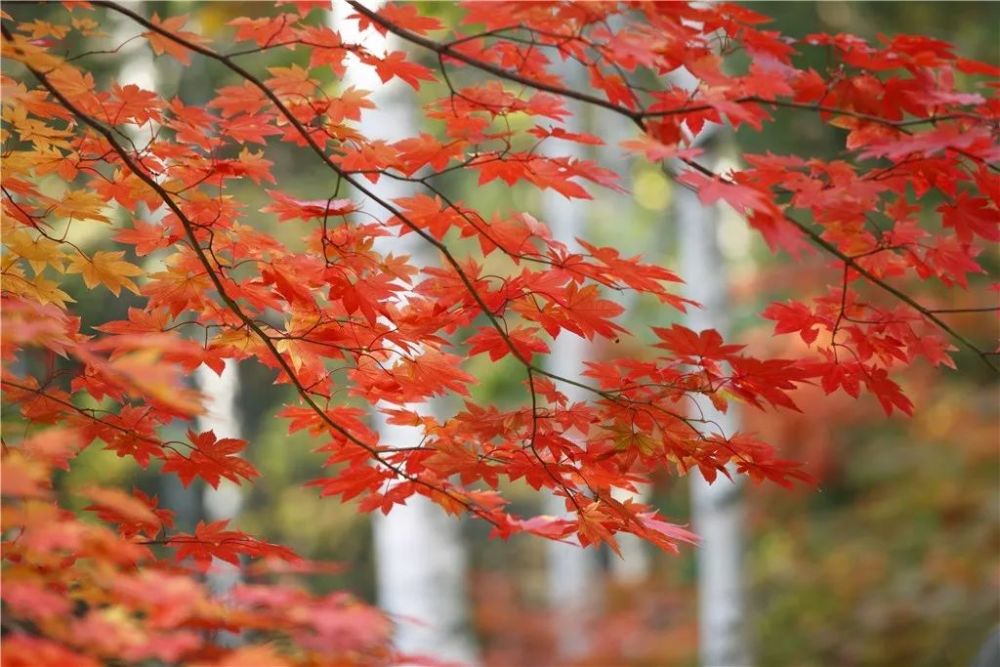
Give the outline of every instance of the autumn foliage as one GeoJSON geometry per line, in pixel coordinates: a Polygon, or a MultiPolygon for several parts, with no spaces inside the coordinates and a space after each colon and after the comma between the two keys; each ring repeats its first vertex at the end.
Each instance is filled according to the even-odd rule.
{"type": "Polygon", "coordinates": [[[896,369],[915,363],[954,367],[956,360],[995,367],[994,341],[956,325],[956,294],[974,310],[995,310],[996,295],[980,257],[1000,236],[998,67],[961,58],[950,44],[919,36],[886,37],[873,44],[846,34],[789,38],[768,29],[766,17],[739,5],[663,3],[466,3],[455,26],[421,14],[417,4],[391,4],[375,12],[351,1],[360,29],[394,35],[394,50],[382,53],[342,39],[321,2],[258,3],[212,36],[190,30],[184,16],[145,15],[125,4],[95,0],[48,8],[57,21],[21,20],[22,6],[3,14],[3,604],[3,665],[100,665],[160,661],[199,665],[378,664],[393,660],[388,619],[345,595],[314,597],[287,584],[246,582],[219,600],[199,578],[215,559],[281,573],[315,568],[291,552],[216,521],[183,534],[154,497],[110,488],[56,488],[52,477],[86,447],[102,447],[181,481],[253,483],[260,474],[241,454],[247,442],[191,429],[183,441],[163,439],[163,426],[198,415],[202,398],[185,380],[202,363],[220,372],[226,359],[256,359],[298,394],[279,414],[292,431],[307,430],[328,458],[313,484],[319,494],[384,513],[415,495],[489,523],[501,539],[519,533],[616,547],[616,535],[629,532],[672,552],[697,537],[638,501],[616,499],[611,489],[630,489],[661,468],[715,478],[730,471],[786,486],[810,477],[752,433],[719,433],[692,409],[692,396],[707,395],[720,409],[735,401],[763,411],[798,409],[791,395],[802,385],[876,399],[887,414],[915,409],[894,379],[896,369]],[[656,164],[709,205],[722,201],[744,215],[776,253],[818,253],[828,260],[828,288],[765,308],[776,334],[798,335],[810,352],[797,358],[757,358],[713,330],[697,332],[671,322],[673,313],[698,306],[679,296],[680,277],[663,267],[580,238],[578,249],[553,239],[537,211],[486,213],[450,194],[440,175],[470,173],[480,185],[528,186],[583,200],[600,188],[621,189],[616,174],[593,161],[538,151],[539,145],[603,144],[603,138],[566,130],[568,100],[626,118],[636,131],[619,149],[656,164]],[[703,164],[696,136],[711,123],[760,130],[779,110],[805,114],[842,132],[843,150],[836,160],[807,155],[745,154],[743,167],[720,175],[703,164]],[[189,67],[221,67],[227,80],[203,105],[116,82],[105,73],[120,55],[105,26],[125,20],[154,53],[189,67]],[[372,68],[384,83],[398,78],[425,96],[428,131],[392,144],[360,135],[357,121],[374,106],[367,91],[339,85],[349,60],[372,68]],[[547,370],[544,358],[572,338],[646,341],[646,354],[591,362],[582,377],[562,377],[547,370]],[[523,399],[513,408],[476,402],[467,358],[515,359],[523,375],[523,399]],[[136,295],[126,317],[83,325],[66,285],[136,295]],[[329,173],[329,188],[306,193],[274,179],[270,156],[293,147],[302,163],[329,173]],[[505,489],[517,480],[565,499],[566,516],[521,516],[510,511],[505,489]],[[662,304],[664,325],[640,332],[625,331],[613,293],[629,291],[662,304]],[[419,448],[379,440],[357,398],[425,435],[419,448]],[[90,250],[71,240],[84,226],[112,227],[113,249],[90,250]],[[382,251],[387,238],[416,234],[433,261],[382,251]],[[461,409],[446,418],[420,412],[412,406],[445,394],[462,397],[461,409]],[[247,222],[251,212],[294,227],[298,242],[286,243],[247,222]],[[832,63],[824,72],[796,67],[800,53],[827,49],[832,63]],[[375,186],[386,178],[412,185],[413,195],[386,201],[375,186]],[[250,182],[270,201],[252,212],[232,188],[250,182]],[[586,72],[587,89],[567,87],[557,72],[564,61],[586,72]],[[679,67],[697,79],[694,89],[675,84],[679,67]],[[587,391],[588,401],[572,402],[564,393],[568,386],[587,391]],[[219,641],[227,632],[241,633],[242,647],[219,641]]]}

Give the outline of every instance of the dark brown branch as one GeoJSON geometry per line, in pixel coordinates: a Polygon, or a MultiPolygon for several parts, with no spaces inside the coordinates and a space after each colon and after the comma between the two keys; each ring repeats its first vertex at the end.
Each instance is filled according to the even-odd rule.
{"type": "MultiPolygon", "coordinates": [[[[442,488],[413,475],[408,474],[397,465],[385,459],[378,449],[358,438],[328,415],[301,383],[294,370],[278,349],[271,338],[242,308],[226,291],[221,278],[215,271],[210,259],[198,241],[195,231],[196,225],[187,216],[165,189],[134,162],[131,156],[117,141],[113,131],[81,111],[49,81],[45,74],[25,64],[27,68],[59,103],[83,123],[101,135],[121,158],[126,167],[155,192],[181,222],[189,243],[227,308],[237,316],[244,325],[258,337],[287,376],[304,402],[318,415],[329,428],[369,453],[372,458],[398,476],[435,492],[441,493],[496,526],[496,521],[483,510],[442,488]]],[[[0,30],[6,40],[13,41],[13,36],[4,25],[0,30]]]]}
{"type": "MultiPolygon", "coordinates": [[[[531,363],[530,359],[525,358],[510,339],[500,320],[490,309],[450,249],[412,221],[400,210],[384,199],[378,196],[360,180],[344,170],[329,157],[301,122],[284,104],[277,95],[257,77],[236,63],[208,48],[180,37],[149,21],[137,13],[110,0],[96,0],[94,4],[106,7],[125,15],[151,30],[166,37],[191,50],[221,63],[260,90],[299,133],[313,152],[340,178],[371,199],[440,252],[459,277],[465,287],[513,355],[525,368],[554,380],[580,388],[613,402],[620,404],[621,399],[608,392],[553,373],[531,363]]],[[[665,410],[666,414],[676,415],[665,410]]]]}
{"type": "MultiPolygon", "coordinates": [[[[899,289],[874,275],[858,263],[855,258],[842,251],[804,223],[784,213],[784,218],[802,232],[815,244],[835,256],[859,274],[884,291],[892,295],[918,312],[965,347],[976,354],[984,363],[996,372],[1000,373],[1000,367],[994,364],[985,353],[967,338],[934,314],[932,310],[927,308],[899,289]]],[[[716,174],[711,170],[690,159],[683,159],[686,165],[711,178],[720,178],[724,183],[735,185],[732,181],[716,174]]]]}
{"type": "MultiPolygon", "coordinates": [[[[349,0],[349,4],[359,13],[405,40],[435,52],[461,61],[478,69],[517,83],[610,110],[631,119],[639,128],[645,130],[644,118],[695,112],[714,108],[709,105],[693,106],[662,112],[634,111],[588,94],[531,79],[479,60],[402,28],[354,0],[349,0]]],[[[815,244],[843,261],[869,281],[921,313],[924,317],[975,354],[995,372],[1000,370],[982,350],[935,315],[933,311],[921,305],[903,292],[872,274],[805,224],[785,214],[785,219],[797,228],[815,244]]],[[[753,102],[823,113],[836,113],[890,126],[905,132],[905,125],[916,124],[916,121],[894,121],[867,114],[820,105],[769,100],[749,95],[732,101],[739,103],[753,102]]],[[[689,159],[683,159],[686,165],[707,176],[731,184],[729,180],[689,159]]],[[[958,117],[953,115],[921,119],[920,122],[933,122],[958,117]]]]}
{"type": "MultiPolygon", "coordinates": [[[[403,28],[355,0],[347,0],[349,4],[360,14],[401,38],[443,56],[449,57],[513,82],[606,109],[625,116],[640,124],[643,119],[669,116],[709,110],[715,108],[706,104],[661,111],[636,111],[618,105],[596,96],[555,85],[537,81],[467,55],[451,47],[461,41],[439,43],[403,28]]],[[[842,115],[878,123],[899,129],[914,125],[964,118],[982,119],[974,114],[961,114],[955,113],[942,116],[895,121],[871,114],[817,104],[810,104],[768,99],[757,96],[743,96],[730,101],[740,104],[753,103],[769,104],[780,107],[842,115]]],[[[501,32],[510,28],[505,28],[494,32],[501,32]]]]}

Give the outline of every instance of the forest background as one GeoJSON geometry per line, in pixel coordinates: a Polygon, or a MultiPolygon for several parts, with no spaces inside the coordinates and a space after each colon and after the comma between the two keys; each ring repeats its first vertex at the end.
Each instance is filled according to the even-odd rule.
{"type": "MultiPolygon", "coordinates": [[[[820,484],[793,490],[749,486],[746,577],[753,651],[760,665],[920,665],[967,664],[998,619],[998,480],[997,377],[989,370],[958,353],[958,370],[926,383],[927,365],[916,365],[899,379],[918,408],[916,416],[886,419],[872,397],[857,401],[805,393],[805,414],[745,414],[747,429],[763,432],[791,458],[805,462],[820,484]]],[[[371,601],[376,594],[369,518],[349,505],[322,499],[302,484],[316,477],[323,457],[310,452],[309,434],[286,435],[287,423],[270,418],[286,396],[270,383],[271,372],[251,362],[240,365],[238,405],[243,436],[253,444],[245,454],[262,473],[264,483],[251,486],[236,524],[247,532],[293,548],[305,557],[343,563],[343,571],[310,579],[317,590],[348,589],[371,601]]],[[[471,627],[487,664],[536,664],[552,660],[560,628],[545,611],[543,542],[522,536],[507,542],[487,539],[488,527],[468,520],[462,526],[470,554],[471,627]]],[[[575,660],[584,664],[686,665],[696,662],[694,553],[688,548],[678,558],[649,552],[651,566],[642,580],[623,584],[609,575],[594,581],[603,601],[588,654],[575,660]]],[[[992,3],[755,3],[776,20],[774,28],[790,35],[846,31],[872,38],[878,33],[921,33],[948,40],[965,56],[997,64],[1000,5],[992,3]]],[[[818,266],[777,260],[738,218],[725,218],[719,236],[731,273],[732,328],[738,338],[773,352],[776,346],[795,346],[795,340],[771,338],[772,325],[757,316],[765,304],[782,297],[787,285],[812,279],[818,266]]],[[[636,196],[629,210],[637,233],[621,239],[608,221],[620,214],[621,200],[599,197],[588,205],[586,225],[597,241],[614,238],[625,256],[641,252],[672,267],[678,263],[670,213],[676,188],[653,166],[638,163],[625,165],[636,196]]],[[[180,528],[190,530],[201,515],[199,481],[187,490],[160,487],[161,479],[100,448],[89,448],[59,482],[65,488],[99,484],[139,486],[190,509],[179,514],[180,528]]],[[[837,148],[830,129],[789,113],[786,121],[729,137],[720,151],[733,160],[743,151],[822,154],[837,148]]],[[[145,2],[145,11],[171,15],[182,9],[205,35],[238,15],[253,15],[254,3],[185,3],[145,2]]],[[[183,68],[162,57],[153,61],[161,92],[218,88],[211,69],[183,68]]],[[[519,390],[511,359],[495,365],[482,355],[472,373],[480,378],[484,400],[502,403],[519,390]]],[[[124,318],[129,302],[102,290],[70,291],[85,321],[90,313],[124,318]]],[[[653,488],[654,503],[670,518],[691,516],[685,480],[671,477],[653,488]]],[[[475,192],[484,209],[491,209],[490,199],[532,202],[533,191],[492,186],[475,192]]],[[[279,182],[291,179],[307,187],[326,175],[300,172],[291,160],[272,168],[279,182]]],[[[449,186],[464,199],[476,185],[458,175],[449,186]]],[[[280,238],[283,230],[264,214],[252,222],[280,238]]],[[[451,3],[418,3],[430,15],[452,12],[451,3]]],[[[626,316],[632,325],[648,323],[655,314],[634,309],[626,316]]],[[[97,228],[83,243],[94,248],[106,240],[97,228]]],[[[44,4],[18,16],[45,18],[44,4]]],[[[995,318],[982,317],[972,325],[995,328],[995,318]]]]}

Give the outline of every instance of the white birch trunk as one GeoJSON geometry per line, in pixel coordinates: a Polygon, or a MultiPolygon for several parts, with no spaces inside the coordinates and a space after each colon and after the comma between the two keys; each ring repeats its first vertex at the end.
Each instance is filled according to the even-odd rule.
{"type": "MultiPolygon", "coordinates": [[[[457,519],[446,515],[441,508],[425,497],[410,498],[405,506],[396,506],[388,516],[378,513],[373,515],[377,586],[379,606],[394,617],[395,627],[394,639],[397,648],[406,653],[468,664],[478,663],[477,647],[468,630],[467,573],[466,553],[457,519]]],[[[387,424],[379,412],[376,421],[381,440],[397,446],[412,446],[420,442],[421,430],[411,427],[387,424]]],[[[421,406],[408,406],[419,410],[421,406]]]]}
{"type": "MultiPolygon", "coordinates": [[[[217,439],[242,437],[236,399],[239,389],[239,375],[237,362],[228,358],[220,375],[204,364],[195,371],[200,390],[205,398],[205,412],[197,418],[197,426],[200,432],[213,431],[217,439]]],[[[243,504],[242,493],[238,485],[228,480],[222,479],[217,488],[205,487],[202,497],[202,505],[208,521],[233,520],[238,516],[243,504]]],[[[225,594],[240,580],[240,569],[235,565],[216,559],[207,578],[209,585],[216,594],[225,594]]]]}
{"type": "MultiPolygon", "coordinates": [[[[396,506],[388,516],[378,513],[372,515],[378,600],[379,606],[393,617],[395,624],[394,642],[397,648],[405,653],[470,664],[478,662],[478,650],[468,630],[469,608],[466,586],[467,573],[466,550],[462,540],[460,523],[427,498],[413,495],[404,506],[396,506]]],[[[384,85],[373,71],[350,56],[344,83],[374,92],[371,97],[377,108],[363,112],[360,130],[365,137],[394,141],[417,135],[412,108],[417,102],[399,80],[384,85]]],[[[387,41],[371,30],[359,35],[356,22],[346,20],[353,11],[345,2],[335,0],[331,26],[349,43],[361,43],[377,53],[386,49],[387,41]]],[[[418,445],[424,433],[419,428],[388,424],[384,415],[375,409],[373,420],[382,441],[401,447],[418,445]]],[[[377,239],[376,247],[379,251],[410,254],[418,264],[430,262],[431,256],[423,240],[413,233],[404,238],[377,239]]],[[[412,194],[415,187],[383,176],[373,188],[380,198],[389,200],[412,194]]],[[[407,406],[418,413],[426,413],[433,408],[429,403],[407,406]]],[[[375,9],[381,3],[373,2],[367,5],[375,9]]]]}
{"type": "MultiPolygon", "coordinates": [[[[592,648],[587,629],[596,619],[602,606],[601,571],[597,550],[558,542],[547,542],[546,547],[548,601],[553,620],[553,627],[557,628],[556,649],[560,659],[582,658],[592,648]]],[[[585,200],[570,200],[550,189],[544,191],[542,200],[543,220],[550,228],[553,239],[563,242],[572,250],[581,250],[573,238],[583,234],[588,209],[585,200]]],[[[583,362],[591,355],[590,342],[569,332],[562,332],[552,344],[552,351],[545,363],[547,370],[565,378],[579,380],[584,369],[583,362]]],[[[544,153],[555,156],[582,157],[579,144],[549,138],[543,145],[544,153]]],[[[551,494],[545,497],[544,512],[556,516],[568,514],[564,498],[551,494]]],[[[572,114],[565,123],[567,131],[578,132],[582,130],[581,106],[571,102],[566,105],[572,114]]],[[[593,398],[586,391],[574,386],[564,384],[559,387],[571,402],[593,398]]],[[[578,82],[577,72],[564,66],[560,68],[570,88],[578,82]]]]}
{"type": "MultiPolygon", "coordinates": [[[[119,59],[121,65],[117,74],[116,81],[123,86],[131,84],[152,92],[159,92],[159,79],[156,62],[149,48],[136,40],[124,47],[126,57],[119,59]]],[[[173,475],[160,476],[158,484],[163,507],[168,508],[174,512],[178,530],[193,530],[201,512],[199,499],[193,488],[184,488],[179,479],[173,475]]],[[[123,44],[137,34],[136,25],[130,20],[123,19],[115,24],[113,39],[115,45],[123,44]]],[[[139,131],[127,126],[124,130],[136,145],[141,147],[155,134],[151,128],[139,131]]],[[[162,219],[164,207],[158,211],[149,213],[148,218],[150,222],[157,223],[162,219]]],[[[143,14],[144,2],[137,0],[130,8],[143,14]]]]}
{"type": "MultiPolygon", "coordinates": [[[[634,125],[621,115],[596,109],[590,109],[595,115],[590,117],[591,125],[602,129],[598,133],[606,144],[597,150],[602,164],[619,175],[620,185],[630,190],[632,161],[619,145],[622,140],[630,138],[634,135],[634,125]]],[[[612,554],[608,562],[610,576],[615,582],[628,586],[633,586],[647,579],[651,569],[651,559],[648,546],[640,537],[623,532],[617,536],[621,557],[612,554]]],[[[632,221],[639,214],[632,192],[621,194],[609,192],[601,192],[601,198],[608,200],[622,219],[632,221]]],[[[640,243],[623,237],[620,249],[624,255],[642,254],[653,261],[661,260],[662,247],[642,248],[640,243]],[[654,253],[653,258],[649,257],[650,252],[654,253]]],[[[643,485],[635,492],[614,488],[612,496],[620,502],[629,499],[645,503],[650,493],[649,485],[643,485]]],[[[616,301],[628,312],[637,306],[636,292],[627,291],[623,293],[612,293],[608,297],[616,301]]]]}
{"type": "MultiPolygon", "coordinates": [[[[591,647],[588,630],[602,608],[601,572],[597,549],[585,549],[577,544],[567,544],[549,541],[546,545],[547,591],[553,626],[557,629],[556,646],[559,657],[567,659],[578,658],[587,654],[591,647]]],[[[589,351],[588,341],[568,333],[562,333],[552,346],[553,351],[546,364],[547,370],[570,379],[579,378],[583,367],[582,363],[589,351]]],[[[567,515],[564,499],[552,494],[545,496],[544,513],[556,516],[567,515]]],[[[564,385],[560,388],[571,402],[590,398],[576,387],[564,385]]],[[[555,233],[556,225],[550,225],[555,233]]],[[[568,216],[567,220],[579,219],[568,216]]]]}
{"type": "MultiPolygon", "coordinates": [[[[617,536],[621,557],[613,555],[609,561],[609,569],[611,577],[615,582],[628,586],[633,586],[644,581],[649,577],[651,569],[651,558],[645,542],[640,538],[632,534],[622,533],[617,536]]],[[[638,488],[636,492],[627,491],[616,487],[612,494],[615,499],[623,502],[629,499],[639,502],[646,502],[650,494],[650,487],[644,484],[638,488]]]]}
{"type": "MultiPolygon", "coordinates": [[[[743,579],[744,513],[742,498],[742,479],[730,465],[731,481],[720,475],[711,486],[697,472],[689,477],[694,529],[702,541],[697,553],[698,575],[699,654],[701,667],[746,667],[752,664],[749,642],[743,579]]],[[[685,324],[695,332],[712,328],[727,336],[729,327],[726,266],[719,245],[719,207],[705,207],[693,191],[679,187],[673,203],[679,234],[681,276],[685,281],[685,295],[701,304],[702,308],[689,308],[685,324]]],[[[739,421],[736,406],[730,402],[728,413],[720,413],[706,397],[698,395],[694,412],[706,420],[703,432],[721,432],[728,436],[738,431],[739,421]]],[[[670,75],[676,85],[692,91],[698,84],[696,78],[682,67],[670,75]]],[[[709,125],[696,137],[691,137],[695,146],[718,140],[719,126],[709,125]]],[[[709,145],[701,161],[713,167],[714,152],[709,145]]]]}
{"type": "MultiPolygon", "coordinates": [[[[240,438],[240,429],[235,400],[238,389],[238,370],[235,361],[227,360],[221,375],[203,365],[196,370],[196,381],[205,399],[205,413],[196,418],[197,427],[201,432],[212,430],[218,438],[240,438]]],[[[201,499],[202,508],[209,520],[234,519],[242,507],[242,497],[238,485],[223,479],[217,489],[206,487],[201,499]]],[[[158,79],[156,65],[148,49],[139,46],[124,60],[118,75],[120,85],[134,84],[143,89],[158,92],[158,79]]],[[[198,500],[192,489],[183,489],[176,478],[166,478],[163,490],[165,504],[175,510],[182,523],[194,523],[198,510],[198,500]]],[[[217,560],[207,578],[210,587],[218,594],[226,593],[239,579],[239,567],[217,560]]],[[[141,133],[135,132],[131,138],[140,147],[153,136],[154,132],[147,130],[141,133]]],[[[135,35],[134,25],[129,22],[122,26],[119,43],[135,35]]],[[[162,210],[150,214],[151,220],[157,221],[164,215],[162,210]]],[[[141,11],[143,3],[137,2],[133,8],[141,11]]]]}
{"type": "MultiPolygon", "coordinates": [[[[751,662],[747,641],[746,613],[742,581],[743,517],[740,477],[734,474],[735,484],[720,475],[711,486],[697,472],[690,475],[694,528],[703,540],[698,552],[699,633],[700,659],[702,667],[743,667],[751,662]]],[[[725,335],[728,325],[725,270],[716,235],[716,209],[703,206],[695,193],[678,187],[675,210],[679,228],[682,276],[686,282],[686,295],[702,304],[703,309],[690,309],[686,324],[695,331],[714,327],[725,335]]],[[[733,405],[726,415],[715,409],[709,400],[699,395],[698,407],[708,421],[715,422],[727,436],[739,428],[733,405]]],[[[706,431],[716,428],[708,424],[706,431]]]]}

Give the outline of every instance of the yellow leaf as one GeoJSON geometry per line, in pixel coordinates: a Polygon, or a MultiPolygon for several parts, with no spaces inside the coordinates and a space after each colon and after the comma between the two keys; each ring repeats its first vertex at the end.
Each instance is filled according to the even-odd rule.
{"type": "Polygon", "coordinates": [[[18,31],[25,32],[31,31],[33,40],[39,40],[48,36],[52,36],[60,40],[64,38],[69,31],[69,27],[65,26],[55,25],[48,22],[37,19],[29,23],[22,23],[18,25],[18,31]]]}
{"type": "MultiPolygon", "coordinates": [[[[190,53],[188,48],[155,31],[144,32],[143,35],[156,55],[169,54],[186,65],[190,64],[190,53]]],[[[181,29],[187,21],[187,15],[174,16],[161,20],[156,12],[150,21],[168,33],[176,35],[190,42],[201,44],[207,41],[199,34],[181,29]]]]}
{"type": "Polygon", "coordinates": [[[237,329],[226,329],[213,338],[210,345],[211,349],[220,349],[224,350],[229,354],[236,352],[240,354],[253,354],[263,350],[263,347],[258,339],[246,327],[237,329]]]}
{"type": "Polygon", "coordinates": [[[72,256],[67,272],[72,274],[81,273],[86,287],[92,288],[101,283],[117,296],[122,286],[134,293],[140,294],[137,286],[129,277],[144,274],[141,268],[121,259],[125,251],[98,251],[89,259],[82,255],[72,256]]]}
{"type": "Polygon", "coordinates": [[[62,64],[63,59],[50,53],[45,49],[33,43],[26,35],[14,34],[12,39],[3,39],[0,53],[5,58],[20,62],[37,70],[45,72],[50,71],[62,64]]]}
{"type": "Polygon", "coordinates": [[[108,34],[99,30],[99,24],[94,20],[87,18],[80,19],[71,19],[72,26],[86,36],[93,37],[104,37],[108,34]]]}
{"type": "Polygon", "coordinates": [[[93,74],[89,72],[85,73],[74,67],[64,66],[48,74],[49,80],[62,94],[78,101],[80,97],[91,95],[96,86],[93,74]]]}
{"type": "Polygon", "coordinates": [[[45,237],[33,238],[31,234],[23,230],[14,230],[4,224],[3,244],[9,248],[12,253],[29,262],[36,275],[42,273],[47,266],[51,265],[58,271],[63,271],[63,267],[66,260],[59,243],[45,237]]]}
{"type": "Polygon", "coordinates": [[[40,120],[28,116],[28,109],[24,106],[14,106],[5,108],[2,115],[3,119],[14,126],[22,141],[30,141],[37,149],[46,150],[53,146],[65,148],[71,148],[67,140],[73,133],[67,130],[61,130],[50,127],[40,120]]]}
{"type": "MultiPolygon", "coordinates": [[[[31,176],[32,172],[44,158],[40,158],[38,149],[28,151],[11,151],[3,155],[3,168],[5,173],[5,177],[16,176],[31,176]]],[[[5,133],[9,136],[11,133],[5,133]]]]}
{"type": "Polygon", "coordinates": [[[21,296],[30,298],[41,304],[53,304],[64,310],[66,303],[75,301],[66,293],[59,289],[58,283],[37,275],[33,278],[28,278],[23,275],[23,271],[19,270],[19,266],[5,264],[0,285],[4,290],[21,296]]]}
{"type": "Polygon", "coordinates": [[[51,212],[58,217],[71,218],[75,220],[94,220],[102,222],[110,222],[110,219],[103,214],[105,203],[98,193],[82,190],[67,192],[56,205],[51,212]]]}
{"type": "Polygon", "coordinates": [[[276,342],[276,349],[283,354],[288,354],[291,364],[296,371],[301,371],[304,361],[302,353],[303,346],[298,340],[283,339],[276,342]]]}
{"type": "Polygon", "coordinates": [[[37,275],[34,280],[34,285],[37,297],[42,304],[51,303],[65,309],[66,302],[76,302],[68,294],[60,289],[57,282],[49,280],[37,275]]]}

